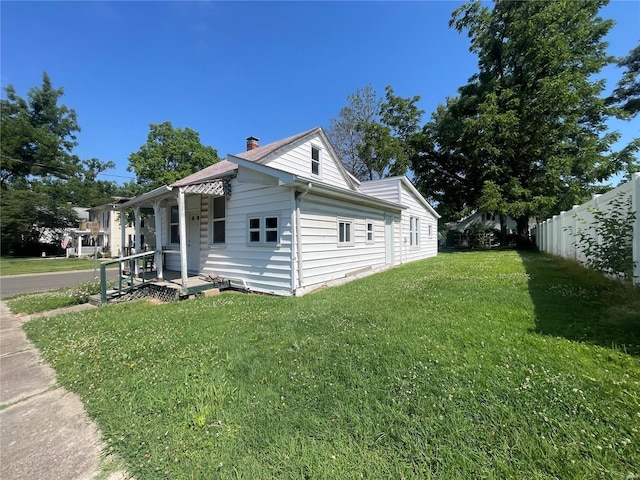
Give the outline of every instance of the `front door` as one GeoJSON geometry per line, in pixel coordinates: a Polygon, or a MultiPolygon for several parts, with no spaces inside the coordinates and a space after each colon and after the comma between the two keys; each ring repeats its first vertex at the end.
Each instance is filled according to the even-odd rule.
{"type": "Polygon", "coordinates": [[[394,264],[394,220],[392,214],[385,214],[385,262],[387,266],[394,264]]]}
{"type": "Polygon", "coordinates": [[[192,211],[187,213],[188,222],[187,229],[187,270],[191,272],[199,272],[200,268],[200,211],[192,211]]]}

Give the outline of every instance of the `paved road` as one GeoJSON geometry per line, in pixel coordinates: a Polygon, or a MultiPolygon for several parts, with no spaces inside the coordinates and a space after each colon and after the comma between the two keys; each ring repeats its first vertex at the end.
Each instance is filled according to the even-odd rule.
{"type": "MultiPolygon", "coordinates": [[[[71,287],[87,282],[94,278],[94,270],[49,273],[18,275],[13,275],[0,277],[0,298],[4,298],[21,293],[52,290],[71,287]]],[[[117,279],[119,269],[115,269],[107,269],[107,280],[113,280],[117,279]]],[[[101,272],[98,270],[98,277],[101,272]]]]}

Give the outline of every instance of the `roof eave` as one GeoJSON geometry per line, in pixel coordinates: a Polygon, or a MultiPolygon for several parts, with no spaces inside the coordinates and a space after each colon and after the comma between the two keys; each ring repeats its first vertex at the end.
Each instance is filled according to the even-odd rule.
{"type": "Polygon", "coordinates": [[[303,188],[307,188],[310,183],[312,187],[311,192],[319,192],[329,197],[340,199],[346,199],[361,204],[371,206],[385,210],[399,212],[408,208],[408,207],[392,202],[384,200],[359,192],[345,189],[340,187],[336,187],[310,178],[295,176],[292,182],[286,183],[281,183],[282,186],[303,188]]]}
{"type": "Polygon", "coordinates": [[[132,207],[138,206],[161,197],[165,196],[173,190],[173,187],[167,186],[169,185],[164,185],[144,194],[134,198],[127,202],[118,205],[117,209],[121,210],[132,207]]]}

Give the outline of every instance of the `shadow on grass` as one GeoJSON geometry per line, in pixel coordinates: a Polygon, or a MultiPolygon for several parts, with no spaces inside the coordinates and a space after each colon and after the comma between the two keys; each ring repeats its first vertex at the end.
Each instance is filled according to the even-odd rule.
{"type": "Polygon", "coordinates": [[[640,357],[640,287],[634,287],[613,281],[596,272],[586,269],[576,262],[540,253],[523,251],[520,255],[529,278],[529,292],[535,308],[536,323],[535,332],[623,351],[636,357],[640,357]]]}

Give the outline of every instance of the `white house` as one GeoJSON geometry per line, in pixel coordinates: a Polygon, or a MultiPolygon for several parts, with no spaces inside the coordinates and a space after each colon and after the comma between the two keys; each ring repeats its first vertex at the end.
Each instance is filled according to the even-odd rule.
{"type": "Polygon", "coordinates": [[[283,295],[300,295],[322,286],[437,254],[437,213],[404,176],[360,183],[345,170],[321,127],[260,147],[256,138],[247,138],[247,151],[234,155],[170,185],[161,187],[120,205],[121,209],[134,208],[138,224],[140,208],[153,208],[156,222],[156,262],[159,278],[163,277],[163,269],[181,271],[182,285],[186,285],[188,273],[217,276],[241,282],[254,291],[283,295]]]}

